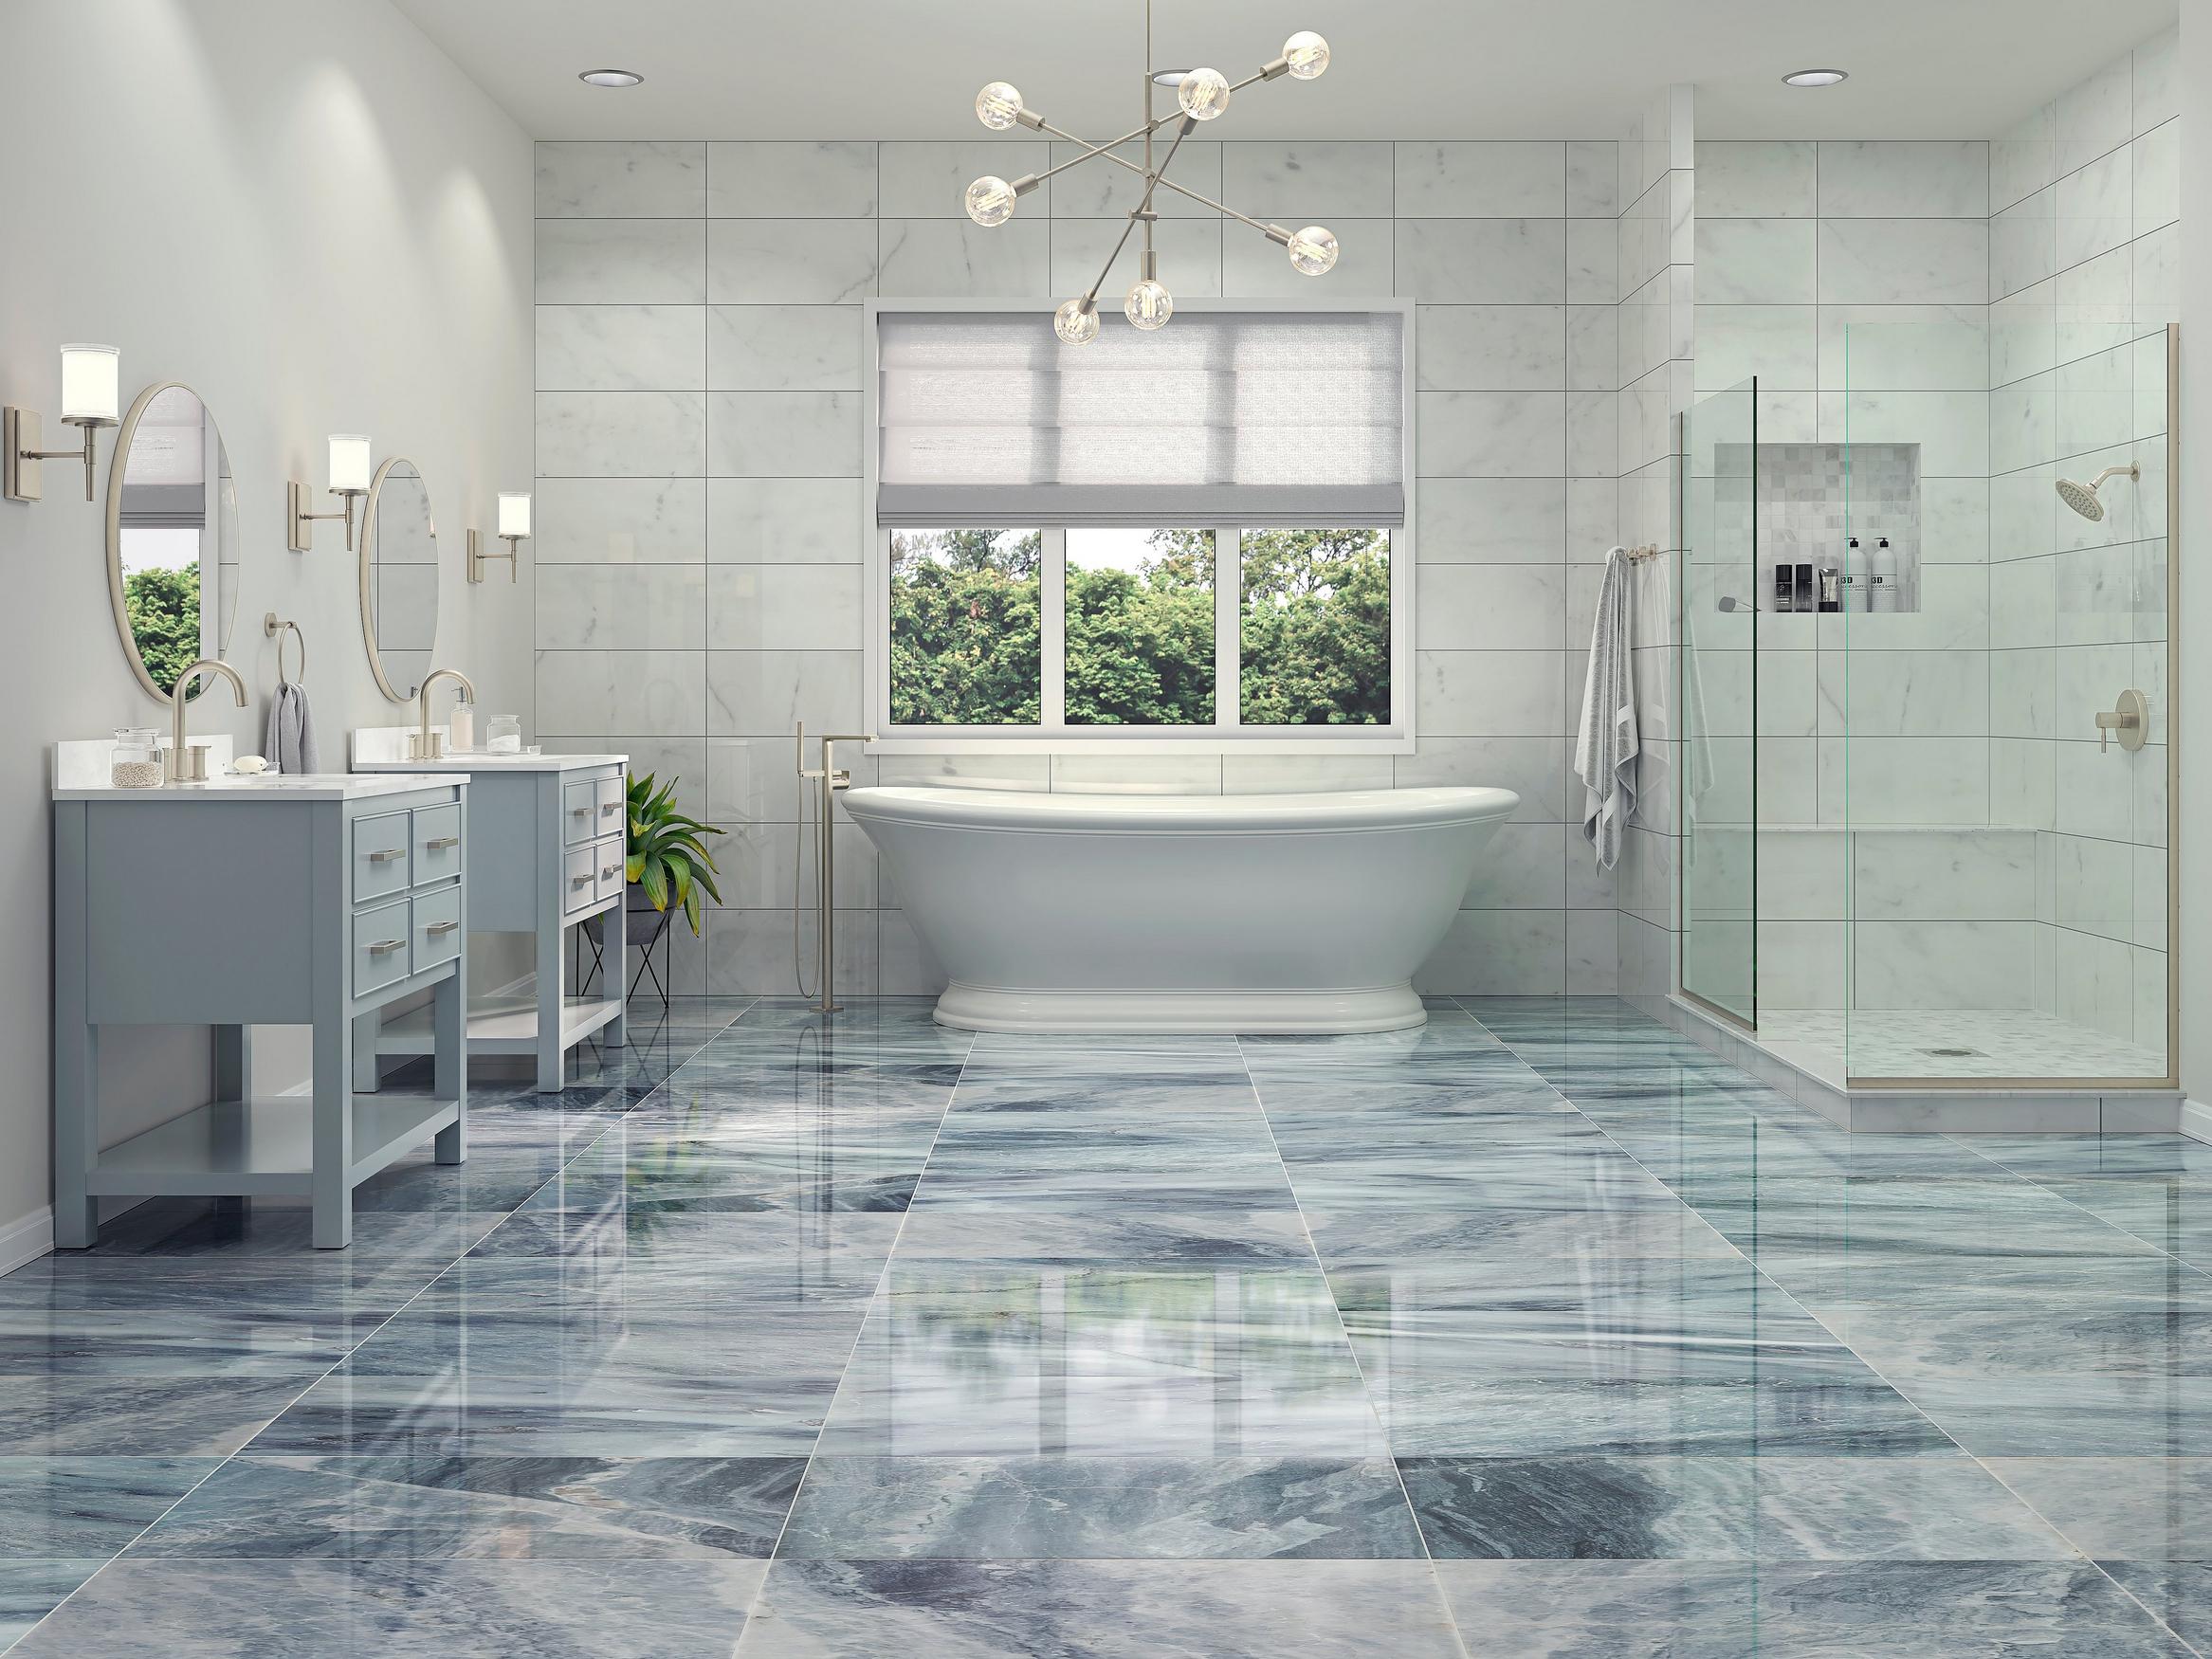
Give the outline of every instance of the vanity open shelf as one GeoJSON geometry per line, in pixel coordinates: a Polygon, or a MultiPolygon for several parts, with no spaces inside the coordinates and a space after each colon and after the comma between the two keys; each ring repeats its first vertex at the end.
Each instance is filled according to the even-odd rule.
{"type": "MultiPolygon", "coordinates": [[[[143,1194],[156,1182],[161,1193],[178,1195],[312,1195],[314,1189],[314,1122],[305,1102],[291,1095],[213,1103],[143,1132],[100,1153],[86,1178],[86,1192],[95,1196],[143,1194]]],[[[383,1094],[350,1096],[351,1186],[381,1171],[406,1151],[460,1122],[462,1103],[424,1096],[383,1094]]]]}

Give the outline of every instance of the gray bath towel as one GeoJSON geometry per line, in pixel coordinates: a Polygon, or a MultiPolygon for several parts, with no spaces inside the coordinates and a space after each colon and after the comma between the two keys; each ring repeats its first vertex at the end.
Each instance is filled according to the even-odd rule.
{"type": "Polygon", "coordinates": [[[1640,747],[1633,682],[1633,566],[1624,549],[1617,546],[1609,552],[1598,603],[1575,757],[1576,774],[1584,785],[1583,834],[1594,845],[1598,868],[1611,870],[1618,864],[1625,827],[1636,805],[1637,758],[1640,747]]]}
{"type": "Polygon", "coordinates": [[[280,684],[272,698],[265,736],[265,757],[279,771],[285,774],[318,773],[321,769],[308,697],[298,684],[280,684]]]}

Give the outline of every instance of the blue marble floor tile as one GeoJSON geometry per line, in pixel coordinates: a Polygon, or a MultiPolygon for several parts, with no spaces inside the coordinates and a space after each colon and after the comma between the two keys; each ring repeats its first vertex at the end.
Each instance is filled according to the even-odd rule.
{"type": "Polygon", "coordinates": [[[900,1261],[1015,1261],[1079,1267],[1112,1263],[1127,1267],[1310,1266],[1315,1258],[1307,1228],[1286,1185],[1228,1195],[1194,1194],[1186,1203],[1121,1204],[1106,1198],[1072,1211],[1057,1203],[979,1198],[934,1203],[924,1183],[921,1199],[907,1212],[896,1252],[900,1261]]]}
{"type": "Polygon", "coordinates": [[[2152,1649],[2155,1653],[2203,1652],[2212,1642],[2212,1560],[2100,1560],[2097,1565],[2180,1641],[2171,1650],[2152,1649]]]}
{"type": "Polygon", "coordinates": [[[106,1563],[107,1557],[69,1559],[13,1559],[0,1560],[0,1650],[5,1650],[29,1632],[47,1613],[106,1563]]]}
{"type": "Polygon", "coordinates": [[[115,1379],[133,1377],[297,1377],[338,1363],[382,1321],[384,1314],[364,1318],[324,1313],[307,1304],[283,1307],[179,1305],[155,1285],[133,1305],[92,1308],[0,1295],[0,1396],[9,1377],[115,1379]]]}
{"type": "Polygon", "coordinates": [[[219,1459],[155,1457],[76,1457],[0,1455],[0,1559],[108,1557],[119,1551],[189,1489],[218,1467],[219,1459]]]}
{"type": "Polygon", "coordinates": [[[703,1139],[614,1132],[576,1157],[521,1206],[527,1212],[663,1208],[696,1212],[807,1210],[903,1211],[908,1204],[926,1152],[926,1142],[882,1147],[824,1138],[819,1143],[703,1139]]]}
{"type": "Polygon", "coordinates": [[[1423,1549],[1398,1481],[1387,1459],[1135,1457],[1000,1458],[817,1456],[811,1465],[777,1553],[793,1559],[1108,1559],[1418,1558],[1423,1549]]]}
{"type": "Polygon", "coordinates": [[[666,1271],[683,1267],[743,1284],[814,1287],[825,1294],[871,1287],[899,1233],[900,1214],[858,1212],[777,1212],[689,1213],[667,1209],[617,1210],[608,1212],[547,1211],[519,1212],[483,1239],[450,1272],[462,1273],[494,1262],[529,1259],[568,1262],[572,1271],[614,1271],[645,1267],[666,1271]]]}
{"type": "Polygon", "coordinates": [[[2037,1457],[1993,1456],[1986,1460],[1992,1471],[2088,1556],[2100,1559],[2212,1561],[2212,1455],[2098,1455],[2060,1452],[2037,1457]]]}
{"type": "Polygon", "coordinates": [[[1694,1212],[1677,1202],[1638,1204],[1617,1211],[1603,1209],[1471,1208],[1398,1214],[1370,1205],[1331,1212],[1305,1202],[1303,1213],[1321,1261],[1330,1269],[1420,1265],[1445,1266],[1491,1259],[1502,1252],[1532,1260],[1559,1257],[1734,1257],[1736,1249],[1694,1212]]]}
{"type": "Polygon", "coordinates": [[[748,1659],[848,1659],[860,1655],[901,1652],[945,1659],[1276,1659],[1290,1653],[1305,1659],[1465,1659],[1428,1562],[1410,1560],[780,1560],[771,1568],[742,1650],[748,1659]]]}
{"type": "Polygon", "coordinates": [[[236,1450],[308,1389],[326,1367],[310,1364],[292,1371],[231,1376],[185,1368],[178,1374],[0,1376],[0,1449],[12,1456],[218,1458],[236,1450]]]}

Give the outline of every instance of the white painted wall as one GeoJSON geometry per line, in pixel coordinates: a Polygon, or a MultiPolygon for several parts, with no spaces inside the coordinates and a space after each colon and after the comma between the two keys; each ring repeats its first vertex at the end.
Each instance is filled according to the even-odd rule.
{"type": "MultiPolygon", "coordinates": [[[[48,440],[73,435],[58,422],[59,343],[92,339],[120,346],[125,403],[145,383],[176,378],[200,390],[222,427],[241,496],[243,588],[231,658],[256,695],[245,712],[213,696],[194,707],[194,729],[226,729],[257,751],[276,661],[258,621],[271,608],[302,623],[325,766],[342,767],[348,728],[395,716],[375,686],[360,638],[356,568],[334,523],[320,526],[313,555],[286,552],[282,504],[288,474],[320,484],[324,433],[357,429],[423,467],[445,544],[438,659],[472,674],[487,709],[528,710],[530,586],[465,584],[461,533],[470,521],[490,529],[498,489],[524,487],[530,473],[530,143],[516,124],[385,0],[81,0],[67,5],[10,5],[0,22],[0,56],[9,65],[9,159],[0,183],[0,399],[46,412],[48,440]]],[[[48,1202],[48,743],[167,718],[135,684],[116,634],[107,595],[101,504],[86,504],[71,465],[49,464],[42,503],[0,503],[0,581],[11,627],[8,718],[0,725],[0,1258],[17,1259],[48,1202]]],[[[205,1098],[205,1044],[195,1035],[124,1031],[103,1044],[109,1140],[205,1098]]],[[[113,432],[101,438],[101,501],[113,432]]]]}

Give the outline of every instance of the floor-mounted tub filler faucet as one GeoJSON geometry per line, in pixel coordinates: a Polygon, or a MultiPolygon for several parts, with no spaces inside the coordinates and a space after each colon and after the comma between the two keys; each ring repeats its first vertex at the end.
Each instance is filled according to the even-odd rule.
{"type": "Polygon", "coordinates": [[[217,659],[196,660],[181,672],[173,689],[173,740],[170,753],[169,775],[172,782],[197,782],[206,780],[206,745],[187,746],[187,691],[193,679],[203,674],[220,675],[229,681],[239,708],[247,706],[247,697],[242,679],[230,665],[217,659]]]}
{"type": "Polygon", "coordinates": [[[442,737],[430,729],[430,695],[432,685],[441,679],[449,678],[458,684],[461,701],[473,705],[477,699],[472,683],[459,671],[451,668],[438,668],[426,675],[418,689],[418,731],[410,737],[409,757],[410,760],[434,760],[443,757],[444,745],[442,737]]]}
{"type": "Polygon", "coordinates": [[[795,883],[793,907],[795,976],[801,995],[814,999],[818,1012],[838,1012],[834,992],[834,886],[833,806],[835,793],[851,787],[850,770],[835,768],[833,749],[837,742],[874,742],[873,733],[827,735],[820,737],[821,767],[812,770],[806,766],[805,727],[798,721],[795,734],[795,762],[799,787],[799,833],[795,853],[795,883]],[[804,886],[803,872],[808,826],[806,820],[806,784],[812,780],[819,785],[814,829],[816,843],[817,994],[807,987],[800,963],[799,890],[804,886]]]}

